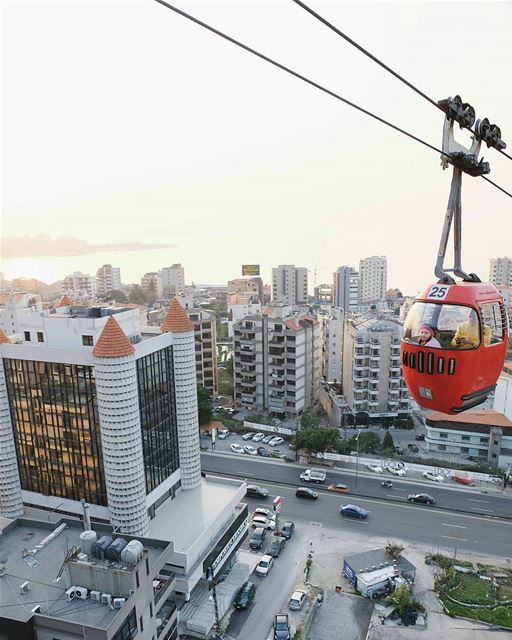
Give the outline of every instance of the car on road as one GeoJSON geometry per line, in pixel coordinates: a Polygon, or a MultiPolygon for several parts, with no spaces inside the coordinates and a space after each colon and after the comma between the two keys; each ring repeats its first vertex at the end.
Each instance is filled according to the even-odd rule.
{"type": "Polygon", "coordinates": [[[386,480],[381,482],[381,486],[385,488],[392,488],[393,486],[393,484],[391,480],[386,480]]]}
{"type": "Polygon", "coordinates": [[[254,447],[250,445],[247,445],[242,448],[244,448],[244,452],[248,455],[254,456],[258,455],[257,452],[257,451],[254,447]]]}
{"type": "Polygon", "coordinates": [[[273,631],[273,640],[291,640],[291,631],[287,614],[277,614],[274,616],[273,631]]]}
{"type": "Polygon", "coordinates": [[[273,446],[281,445],[284,441],[285,440],[281,437],[274,437],[268,442],[269,446],[275,447],[273,446]]]}
{"type": "Polygon", "coordinates": [[[294,522],[290,521],[286,521],[282,524],[281,529],[281,536],[287,539],[290,539],[293,534],[295,526],[294,522]]]}
{"type": "Polygon", "coordinates": [[[298,487],[296,490],[296,497],[301,498],[316,500],[318,497],[318,493],[309,488],[303,487],[298,487]]]}
{"type": "Polygon", "coordinates": [[[243,447],[236,443],[234,443],[230,445],[231,452],[232,451],[237,454],[244,454],[244,450],[243,447]]]}
{"type": "Polygon", "coordinates": [[[256,567],[255,572],[259,575],[263,576],[267,576],[273,566],[273,558],[269,555],[264,555],[256,567]]]}
{"type": "Polygon", "coordinates": [[[261,441],[262,443],[267,444],[276,436],[268,435],[270,436],[265,436],[261,441]]]}
{"type": "Polygon", "coordinates": [[[422,473],[423,477],[429,480],[436,482],[444,482],[444,478],[445,477],[440,474],[436,474],[432,472],[426,471],[422,473]]]}
{"type": "Polygon", "coordinates": [[[302,473],[300,474],[299,478],[305,482],[319,483],[319,484],[324,482],[326,478],[326,472],[322,469],[307,469],[302,473]]]}
{"type": "Polygon", "coordinates": [[[256,588],[253,582],[247,581],[240,588],[236,594],[234,599],[233,604],[236,609],[246,609],[250,604],[254,598],[256,588]]]}
{"type": "Polygon", "coordinates": [[[369,464],[366,465],[367,469],[374,473],[382,473],[382,467],[378,465],[369,463],[369,464]]]}
{"type": "Polygon", "coordinates": [[[416,440],[419,441],[425,441],[425,435],[423,434],[417,434],[415,437],[416,440]]]}
{"type": "Polygon", "coordinates": [[[254,443],[255,442],[259,442],[263,440],[264,436],[264,434],[260,432],[254,435],[252,439],[254,443]]]}
{"type": "Polygon", "coordinates": [[[342,516],[364,519],[368,518],[369,511],[363,508],[356,505],[350,504],[340,505],[340,512],[342,516]]]}
{"type": "Polygon", "coordinates": [[[230,435],[230,431],[227,429],[220,429],[217,431],[217,435],[218,439],[225,439],[230,435]]]}
{"type": "Polygon", "coordinates": [[[328,487],[328,491],[340,493],[347,493],[350,491],[349,487],[345,484],[337,483],[339,484],[330,484],[328,487]]]}
{"type": "Polygon", "coordinates": [[[275,536],[272,541],[269,548],[268,547],[267,553],[273,557],[273,558],[277,558],[280,554],[284,548],[286,544],[286,538],[279,536],[275,536]]]}
{"type": "Polygon", "coordinates": [[[276,514],[270,509],[265,508],[261,507],[257,507],[254,511],[253,513],[253,517],[259,515],[259,516],[263,516],[268,519],[276,520],[276,514]]]}
{"type": "Polygon", "coordinates": [[[259,550],[262,546],[265,540],[266,536],[266,530],[263,528],[256,528],[251,537],[249,543],[250,548],[253,550],[259,550]]]}
{"type": "Polygon", "coordinates": [[[270,457],[271,455],[271,453],[264,447],[258,447],[257,450],[258,455],[259,455],[263,457],[270,457]]]}
{"type": "Polygon", "coordinates": [[[423,493],[419,493],[417,494],[410,494],[407,499],[410,503],[426,504],[431,505],[435,504],[435,499],[431,496],[427,494],[423,493]]]}
{"type": "Polygon", "coordinates": [[[264,516],[257,515],[253,517],[251,525],[254,528],[261,528],[268,529],[273,531],[276,527],[276,523],[275,520],[269,519],[264,516]]]}
{"type": "Polygon", "coordinates": [[[269,494],[268,490],[260,486],[261,485],[248,484],[246,488],[246,496],[260,498],[267,498],[269,494]]]}
{"type": "Polygon", "coordinates": [[[252,432],[247,432],[243,434],[242,437],[243,440],[252,440],[254,435],[254,433],[252,432]]]}
{"type": "Polygon", "coordinates": [[[303,590],[297,590],[292,593],[288,605],[290,610],[301,610],[303,607],[307,599],[307,592],[303,590]]]}

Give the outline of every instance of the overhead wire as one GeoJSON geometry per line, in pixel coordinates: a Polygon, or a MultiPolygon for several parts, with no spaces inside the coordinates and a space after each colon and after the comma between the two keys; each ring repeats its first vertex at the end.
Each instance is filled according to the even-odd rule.
{"type": "MultiPolygon", "coordinates": [[[[451,159],[449,154],[400,127],[349,100],[309,78],[258,51],[221,31],[164,0],[156,0],[154,1],[196,24],[244,50],[327,94],[337,99],[358,111],[380,122],[438,153],[451,159]]],[[[507,195],[512,197],[512,193],[510,193],[489,180],[488,181],[507,195]]]]}
{"type": "MultiPolygon", "coordinates": [[[[291,0],[346,41],[387,71],[392,75],[411,89],[445,114],[445,112],[439,104],[393,69],[387,65],[381,60],[366,49],[310,7],[300,0],[291,0]]],[[[512,160],[512,156],[501,149],[496,149],[499,153],[512,160]]],[[[466,127],[473,135],[477,135],[473,129],[466,127]]]]}

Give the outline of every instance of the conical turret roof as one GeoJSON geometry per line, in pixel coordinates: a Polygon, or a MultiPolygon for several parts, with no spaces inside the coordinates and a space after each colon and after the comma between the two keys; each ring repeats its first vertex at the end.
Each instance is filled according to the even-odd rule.
{"type": "Polygon", "coordinates": [[[118,323],[113,316],[110,316],[107,321],[99,338],[92,352],[95,357],[102,358],[110,358],[126,356],[133,354],[135,350],[133,346],[130,342],[118,323]]]}
{"type": "Polygon", "coordinates": [[[64,295],[61,299],[55,306],[57,309],[57,307],[68,306],[73,304],[72,300],[66,295],[64,295]]]}
{"type": "Polygon", "coordinates": [[[194,330],[194,326],[176,297],[172,301],[172,302],[165,318],[161,326],[161,330],[165,333],[170,332],[174,333],[189,332],[194,330]]]}

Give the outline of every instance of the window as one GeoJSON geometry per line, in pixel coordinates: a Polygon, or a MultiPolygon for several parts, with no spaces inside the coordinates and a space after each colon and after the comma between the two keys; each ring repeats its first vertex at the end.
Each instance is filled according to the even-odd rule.
{"type": "Polygon", "coordinates": [[[464,454],[468,454],[469,452],[469,448],[465,447],[461,447],[461,453],[464,454]]]}
{"type": "Polygon", "coordinates": [[[484,342],[485,346],[502,342],[503,340],[503,332],[506,321],[504,308],[500,303],[496,302],[492,303],[486,303],[479,305],[483,323],[484,337],[484,342]]]}
{"type": "Polygon", "coordinates": [[[148,557],[146,557],[146,570],[148,576],[150,572],[149,561],[148,557]]]}
{"type": "Polygon", "coordinates": [[[37,332],[37,336],[38,342],[44,342],[44,336],[42,332],[37,332]]]}
{"type": "Polygon", "coordinates": [[[465,442],[469,442],[470,440],[470,436],[463,435],[461,438],[462,441],[465,442]]]}
{"type": "Polygon", "coordinates": [[[112,640],[130,640],[138,634],[136,616],[134,607],[118,631],[113,637],[112,640]]]}
{"type": "Polygon", "coordinates": [[[141,633],[142,632],[144,631],[143,616],[140,616],[139,620],[140,626],[139,624],[140,628],[141,633]]]}
{"type": "Polygon", "coordinates": [[[24,338],[26,342],[31,341],[31,338],[30,331],[24,331],[24,338]]]}
{"type": "Polygon", "coordinates": [[[444,439],[448,438],[448,434],[443,432],[440,432],[439,435],[440,438],[444,438],[444,439]]]}
{"type": "Polygon", "coordinates": [[[493,440],[493,445],[497,446],[498,444],[498,440],[493,440]]]}
{"type": "Polygon", "coordinates": [[[488,442],[488,438],[486,437],[480,437],[480,443],[487,444],[488,442]]]}
{"type": "Polygon", "coordinates": [[[153,615],[153,606],[151,602],[150,604],[150,616],[152,619],[153,615]]]}
{"type": "Polygon", "coordinates": [[[446,451],[446,445],[438,445],[438,451],[446,451]]]}
{"type": "Polygon", "coordinates": [[[493,458],[497,458],[497,454],[492,454],[491,458],[492,457],[493,458]]]}
{"type": "Polygon", "coordinates": [[[138,589],[140,587],[139,576],[138,569],[136,572],[136,585],[138,589]]]}
{"type": "Polygon", "coordinates": [[[93,336],[87,335],[82,335],[82,342],[83,346],[93,346],[93,336]]]}

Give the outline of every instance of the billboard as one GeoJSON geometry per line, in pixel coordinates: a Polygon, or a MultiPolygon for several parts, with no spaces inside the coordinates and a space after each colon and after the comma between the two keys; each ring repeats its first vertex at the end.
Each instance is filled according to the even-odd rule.
{"type": "Polygon", "coordinates": [[[242,265],[242,276],[259,276],[260,274],[260,265],[258,264],[249,264],[247,265],[242,265]]]}

